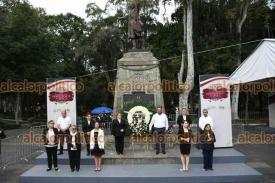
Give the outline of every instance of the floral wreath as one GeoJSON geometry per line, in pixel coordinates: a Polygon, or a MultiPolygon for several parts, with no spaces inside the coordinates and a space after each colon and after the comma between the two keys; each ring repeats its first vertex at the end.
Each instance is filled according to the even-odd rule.
{"type": "Polygon", "coordinates": [[[141,106],[134,106],[129,112],[127,116],[127,119],[131,130],[133,135],[139,135],[146,134],[148,130],[148,125],[150,121],[150,114],[149,110],[145,107],[141,106]]]}

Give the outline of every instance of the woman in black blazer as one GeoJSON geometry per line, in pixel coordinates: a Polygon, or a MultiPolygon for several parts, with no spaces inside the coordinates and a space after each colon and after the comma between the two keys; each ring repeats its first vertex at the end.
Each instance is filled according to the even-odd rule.
{"type": "Polygon", "coordinates": [[[191,118],[189,114],[188,113],[187,109],[185,108],[182,109],[182,114],[178,116],[177,121],[177,123],[179,127],[179,129],[183,127],[184,120],[185,122],[186,120],[189,124],[190,126],[192,123],[191,118]]]}
{"type": "Polygon", "coordinates": [[[80,134],[77,130],[77,129],[76,125],[72,125],[70,129],[70,133],[68,137],[68,150],[70,165],[71,171],[74,172],[76,170],[78,172],[80,168],[80,164],[81,148],[81,143],[80,134]]]}
{"type": "Polygon", "coordinates": [[[47,171],[53,170],[52,169],[52,164],[54,164],[54,167],[55,171],[59,171],[58,167],[57,156],[58,137],[58,135],[59,133],[57,128],[54,128],[54,121],[52,120],[51,119],[48,123],[48,128],[43,130],[43,136],[44,144],[46,151],[47,155],[48,165],[47,171]]]}
{"type": "Polygon", "coordinates": [[[211,129],[211,128],[210,124],[206,124],[204,128],[204,130],[200,137],[202,151],[203,153],[203,157],[204,163],[203,161],[204,166],[203,167],[204,171],[211,170],[213,170],[213,158],[214,144],[216,141],[214,132],[211,129]]]}
{"type": "Polygon", "coordinates": [[[118,155],[123,155],[124,145],[124,138],[125,134],[128,124],[125,120],[122,120],[121,115],[121,113],[117,113],[116,117],[117,118],[113,120],[112,125],[112,135],[114,135],[115,139],[115,143],[116,151],[118,155]]]}

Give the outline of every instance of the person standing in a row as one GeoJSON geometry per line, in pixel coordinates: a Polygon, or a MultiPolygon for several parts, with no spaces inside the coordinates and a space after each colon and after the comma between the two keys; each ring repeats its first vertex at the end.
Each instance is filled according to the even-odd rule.
{"type": "Polygon", "coordinates": [[[116,119],[113,120],[112,127],[112,135],[114,135],[115,139],[115,145],[116,151],[118,155],[123,155],[124,147],[124,140],[125,134],[127,127],[128,126],[126,121],[124,120],[122,120],[122,116],[121,113],[117,113],[116,115],[116,119]]]}
{"type": "Polygon", "coordinates": [[[154,131],[155,134],[156,132],[156,154],[158,155],[160,152],[160,147],[161,145],[161,150],[163,154],[166,154],[165,149],[165,131],[169,130],[168,129],[168,119],[166,115],[162,111],[162,106],[158,106],[157,109],[157,113],[153,115],[153,116],[149,125],[149,131],[152,132],[152,127],[154,131]]]}
{"type": "Polygon", "coordinates": [[[106,154],[105,153],[104,146],[104,132],[100,127],[98,122],[96,122],[95,125],[95,129],[92,130],[90,136],[90,141],[91,155],[94,156],[96,168],[95,171],[101,171],[102,155],[106,154]]]}
{"type": "Polygon", "coordinates": [[[82,125],[82,129],[84,133],[85,143],[86,141],[87,152],[87,156],[91,155],[90,154],[90,133],[94,128],[95,122],[92,118],[91,114],[89,113],[86,114],[86,119],[82,125]]]}
{"type": "Polygon", "coordinates": [[[80,134],[77,130],[77,129],[76,125],[72,125],[70,128],[70,133],[68,137],[68,150],[70,165],[71,171],[74,172],[76,170],[78,172],[80,168],[81,149],[81,143],[80,134]]]}
{"type": "Polygon", "coordinates": [[[51,120],[48,122],[48,126],[43,132],[43,138],[46,151],[48,163],[48,166],[47,171],[51,171],[52,169],[52,163],[54,166],[55,171],[59,171],[58,167],[57,156],[58,137],[58,129],[56,128],[54,128],[54,122],[55,121],[51,120]]]}
{"type": "Polygon", "coordinates": [[[180,129],[181,128],[182,128],[184,122],[187,121],[189,124],[190,126],[192,123],[192,121],[187,109],[185,108],[183,108],[182,111],[181,115],[179,115],[177,119],[177,123],[180,129]]]}
{"type": "Polygon", "coordinates": [[[59,131],[60,148],[60,153],[57,155],[59,155],[63,154],[64,142],[64,141],[68,139],[67,138],[69,134],[69,129],[71,125],[71,119],[68,115],[67,117],[67,112],[66,110],[62,110],[61,115],[57,120],[57,127],[59,131]]]}
{"type": "Polygon", "coordinates": [[[190,123],[189,125],[188,121],[184,121],[183,125],[179,127],[179,131],[178,131],[180,147],[181,157],[182,165],[182,169],[179,170],[181,171],[188,171],[189,169],[190,154],[191,146],[192,132],[190,128],[190,123]]]}
{"type": "Polygon", "coordinates": [[[211,126],[210,124],[206,124],[204,128],[204,130],[200,137],[202,151],[203,153],[203,167],[204,171],[211,170],[213,170],[213,152],[215,147],[214,146],[215,141],[216,143],[215,135],[211,128],[211,126]]]}
{"type": "Polygon", "coordinates": [[[214,123],[212,118],[213,117],[209,116],[208,111],[208,109],[203,109],[202,113],[204,114],[199,118],[199,126],[200,132],[201,134],[204,130],[206,124],[209,124],[210,125],[212,130],[213,130],[214,123]]]}

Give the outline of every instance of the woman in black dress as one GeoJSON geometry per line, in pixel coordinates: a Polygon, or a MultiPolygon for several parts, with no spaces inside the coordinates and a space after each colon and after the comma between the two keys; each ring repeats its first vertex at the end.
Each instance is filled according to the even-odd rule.
{"type": "Polygon", "coordinates": [[[192,132],[190,128],[189,123],[186,121],[184,121],[183,125],[180,127],[178,132],[180,145],[181,158],[182,164],[182,169],[179,170],[181,171],[188,171],[189,169],[190,152],[191,146],[192,132]]]}
{"type": "Polygon", "coordinates": [[[101,171],[102,155],[106,154],[105,153],[104,146],[104,132],[103,130],[99,128],[99,124],[97,121],[95,124],[95,129],[92,130],[90,134],[90,141],[91,155],[94,156],[96,168],[95,171],[101,171]]]}

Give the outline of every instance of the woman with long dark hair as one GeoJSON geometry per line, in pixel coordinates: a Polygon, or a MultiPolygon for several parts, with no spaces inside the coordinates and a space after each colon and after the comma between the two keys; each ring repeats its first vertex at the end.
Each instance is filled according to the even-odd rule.
{"type": "Polygon", "coordinates": [[[202,151],[203,153],[203,167],[204,171],[211,170],[213,170],[213,152],[215,147],[214,146],[215,141],[216,143],[215,135],[211,128],[211,126],[210,124],[206,124],[204,128],[203,132],[200,137],[202,151]]]}
{"type": "Polygon", "coordinates": [[[189,169],[190,154],[191,146],[192,132],[190,128],[190,123],[189,125],[188,121],[184,121],[182,125],[180,126],[179,127],[179,131],[178,131],[180,146],[181,157],[182,165],[182,169],[179,170],[181,171],[188,171],[189,169]]]}

